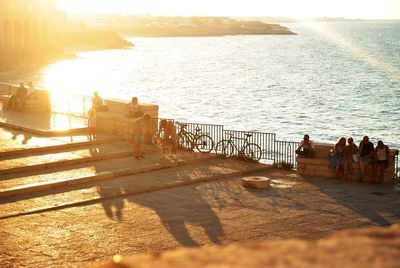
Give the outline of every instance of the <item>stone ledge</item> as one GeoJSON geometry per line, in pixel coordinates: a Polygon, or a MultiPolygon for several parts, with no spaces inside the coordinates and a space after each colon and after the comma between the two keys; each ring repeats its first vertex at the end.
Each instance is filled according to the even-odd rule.
{"type": "Polygon", "coordinates": [[[113,261],[104,265],[90,267],[114,268],[121,267],[144,268],[157,267],[172,268],[189,267],[194,268],[215,267],[305,267],[398,267],[400,260],[399,248],[400,242],[400,224],[385,228],[376,227],[372,228],[347,230],[339,232],[327,238],[316,241],[296,240],[288,240],[234,243],[226,246],[213,246],[198,248],[185,248],[161,253],[137,255],[129,257],[114,256],[113,261]]]}
{"type": "MultiPolygon", "coordinates": [[[[303,175],[320,177],[335,178],[335,171],[329,168],[329,163],[328,156],[330,151],[334,145],[330,144],[317,143],[315,146],[315,158],[306,158],[298,157],[296,158],[297,164],[297,169],[298,173],[303,175]]],[[[395,157],[399,151],[391,149],[390,152],[390,165],[388,169],[384,173],[384,182],[392,182],[394,178],[395,164],[395,157]]],[[[358,180],[359,174],[359,167],[357,163],[353,163],[352,172],[348,175],[350,180],[354,181],[358,180]]],[[[364,180],[368,181],[372,181],[372,169],[370,164],[366,169],[366,175],[364,180]]]]}
{"type": "MultiPolygon", "coordinates": [[[[128,101],[124,101],[115,99],[108,99],[104,101],[107,105],[109,110],[106,112],[97,112],[97,126],[98,130],[107,133],[120,136],[126,140],[131,141],[132,139],[132,128],[133,122],[138,118],[127,118],[125,115],[128,101]]],[[[158,105],[141,103],[139,105],[143,113],[147,113],[153,118],[158,118],[158,105]]]]}

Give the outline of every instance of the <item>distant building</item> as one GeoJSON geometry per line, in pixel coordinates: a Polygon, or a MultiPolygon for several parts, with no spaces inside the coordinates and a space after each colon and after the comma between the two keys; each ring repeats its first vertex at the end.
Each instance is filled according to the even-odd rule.
{"type": "Polygon", "coordinates": [[[66,22],[66,14],[57,10],[56,0],[0,0],[0,49],[29,49],[39,47],[46,47],[50,45],[57,28],[61,26],[62,23],[66,22]]]}

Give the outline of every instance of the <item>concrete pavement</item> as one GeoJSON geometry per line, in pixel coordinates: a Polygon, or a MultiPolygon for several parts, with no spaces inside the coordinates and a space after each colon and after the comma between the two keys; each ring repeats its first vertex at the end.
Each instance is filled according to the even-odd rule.
{"type": "Polygon", "coordinates": [[[0,168],[29,167],[0,175],[0,187],[5,191],[24,186],[30,190],[0,198],[0,267],[44,267],[77,266],[108,261],[116,254],[157,253],[181,247],[193,247],[215,244],[229,244],[236,241],[293,238],[318,239],[339,230],[365,226],[386,226],[400,222],[400,206],[399,191],[392,185],[375,185],[299,176],[294,172],[274,169],[270,166],[233,160],[217,159],[213,155],[185,152],[180,152],[177,161],[171,158],[163,159],[159,148],[150,145],[145,147],[146,158],[140,161],[128,155],[109,159],[93,159],[94,154],[128,152],[131,145],[114,137],[108,137],[98,144],[86,144],[85,136],[45,137],[0,127],[0,168]],[[271,190],[248,190],[241,186],[240,179],[248,174],[272,178],[271,190]],[[51,163],[81,158],[82,162],[70,163],[60,166],[51,163]],[[36,168],[41,164],[51,164],[47,168],[36,168]],[[48,145],[63,145],[55,148],[45,147],[48,145]],[[33,136],[25,142],[23,136],[33,136]],[[28,151],[32,148],[44,148],[39,150],[28,151]],[[9,152],[2,156],[1,152],[9,152]]]}

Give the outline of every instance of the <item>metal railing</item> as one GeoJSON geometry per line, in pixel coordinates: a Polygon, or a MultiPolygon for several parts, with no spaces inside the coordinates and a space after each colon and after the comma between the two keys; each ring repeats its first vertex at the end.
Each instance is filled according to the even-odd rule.
{"type": "Polygon", "coordinates": [[[77,117],[86,117],[88,112],[91,107],[92,101],[92,97],[88,96],[76,95],[67,95],[63,96],[57,95],[51,95],[51,112],[56,113],[64,114],[77,117]]]}
{"type": "Polygon", "coordinates": [[[400,183],[400,165],[399,150],[397,150],[395,156],[395,183],[400,183]]]}
{"type": "MultiPolygon", "coordinates": [[[[196,129],[200,129],[200,133],[209,135],[214,140],[214,146],[223,139],[227,139],[227,136],[232,135],[238,148],[240,148],[245,139],[245,134],[252,134],[248,141],[259,145],[261,149],[261,161],[268,161],[274,164],[279,163],[285,163],[290,165],[295,169],[297,168],[295,152],[300,142],[284,141],[276,140],[276,134],[272,133],[248,131],[226,130],[223,125],[187,122],[179,122],[173,119],[166,119],[174,122],[178,131],[179,131],[179,123],[185,123],[187,127],[186,131],[195,133],[196,129]]],[[[79,95],[70,95],[64,98],[55,97],[51,97],[52,109],[53,112],[66,114],[79,117],[86,117],[87,113],[91,106],[92,97],[79,95]]],[[[397,151],[395,158],[395,169],[394,171],[395,181],[400,183],[400,159],[397,151]]],[[[151,128],[154,133],[159,129],[159,121],[166,118],[154,118],[151,122],[151,128]]]]}
{"type": "MultiPolygon", "coordinates": [[[[187,131],[195,133],[196,129],[201,128],[200,132],[208,135],[214,140],[214,146],[220,141],[224,139],[229,139],[228,136],[233,136],[237,147],[241,148],[243,143],[246,139],[246,134],[251,134],[251,136],[248,140],[248,142],[255,143],[261,147],[261,160],[265,161],[269,161],[273,163],[282,162],[286,162],[296,168],[296,156],[295,151],[298,146],[299,142],[281,141],[277,141],[275,133],[271,133],[248,131],[243,131],[224,129],[224,125],[185,122],[187,125],[187,131]]],[[[178,132],[179,130],[179,126],[177,121],[175,121],[178,132]]]]}

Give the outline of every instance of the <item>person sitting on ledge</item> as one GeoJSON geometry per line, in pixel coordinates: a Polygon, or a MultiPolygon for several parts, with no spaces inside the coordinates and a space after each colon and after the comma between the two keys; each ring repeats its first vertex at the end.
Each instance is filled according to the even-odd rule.
{"type": "Polygon", "coordinates": [[[37,95],[37,92],[35,87],[34,86],[32,81],[30,81],[28,82],[27,97],[25,98],[30,99],[36,99],[37,95]]]}
{"type": "Polygon", "coordinates": [[[25,86],[24,87],[24,83],[21,82],[19,87],[14,95],[12,95],[9,101],[8,106],[9,109],[22,109],[24,105],[24,102],[26,98],[28,92],[25,86]]]}
{"type": "Polygon", "coordinates": [[[349,137],[347,140],[348,145],[347,145],[345,149],[344,160],[344,173],[345,179],[348,179],[348,174],[352,175],[352,167],[353,163],[358,163],[358,148],[354,143],[354,141],[352,137],[349,137]]]}
{"type": "Polygon", "coordinates": [[[365,135],[360,143],[359,148],[360,157],[359,155],[360,176],[359,181],[362,181],[365,175],[365,169],[368,165],[373,164],[374,145],[369,141],[369,137],[365,135]]]}
{"type": "Polygon", "coordinates": [[[329,156],[329,164],[330,168],[334,169],[336,178],[339,178],[340,172],[342,170],[343,170],[345,155],[346,142],[346,138],[342,137],[337,141],[337,142],[334,147],[329,156]]]}
{"type": "Polygon", "coordinates": [[[126,117],[130,118],[133,117],[141,117],[145,114],[141,111],[140,106],[138,103],[138,101],[137,97],[133,97],[130,103],[128,104],[127,105],[127,110],[126,117]]]}
{"type": "Polygon", "coordinates": [[[296,151],[296,155],[297,154],[302,157],[308,158],[312,158],[313,157],[315,152],[314,149],[314,142],[311,140],[310,139],[308,134],[305,134],[302,141],[301,141],[299,146],[296,151]]]}
{"type": "Polygon", "coordinates": [[[381,184],[384,178],[384,171],[388,168],[390,156],[389,155],[389,147],[386,145],[380,140],[377,145],[374,152],[375,158],[374,172],[373,177],[373,181],[375,181],[376,170],[378,169],[379,170],[379,174],[378,183],[381,184]]]}
{"type": "Polygon", "coordinates": [[[92,105],[92,109],[93,109],[97,112],[104,112],[108,111],[108,109],[107,105],[105,105],[103,100],[99,95],[97,91],[96,90],[93,94],[92,105]]]}

